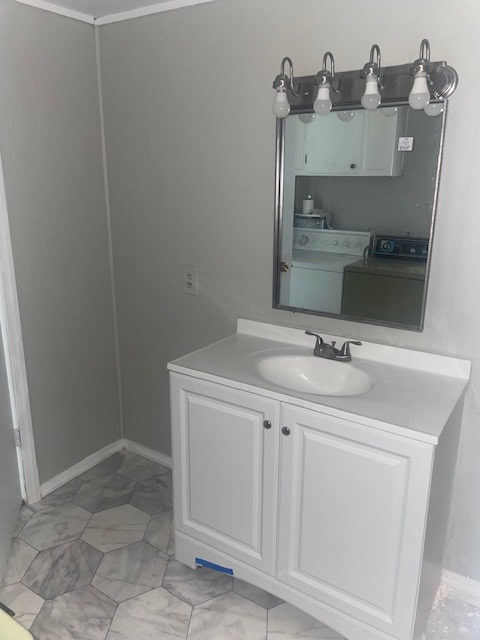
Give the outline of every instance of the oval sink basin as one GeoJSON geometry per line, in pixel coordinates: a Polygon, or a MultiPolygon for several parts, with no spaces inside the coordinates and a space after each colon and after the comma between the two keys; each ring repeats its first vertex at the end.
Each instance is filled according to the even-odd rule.
{"type": "Polygon", "coordinates": [[[362,394],[370,390],[373,384],[371,377],[365,372],[349,363],[335,361],[314,356],[294,355],[278,355],[261,358],[256,364],[257,373],[266,381],[293,391],[322,395],[349,396],[362,394]]]}

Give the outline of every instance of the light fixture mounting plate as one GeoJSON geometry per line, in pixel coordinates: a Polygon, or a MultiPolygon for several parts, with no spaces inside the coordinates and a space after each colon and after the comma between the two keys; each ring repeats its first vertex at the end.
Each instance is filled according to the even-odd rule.
{"type": "Polygon", "coordinates": [[[458,84],[458,74],[454,68],[446,64],[441,64],[429,73],[429,79],[430,89],[436,99],[446,99],[454,93],[458,84]]]}

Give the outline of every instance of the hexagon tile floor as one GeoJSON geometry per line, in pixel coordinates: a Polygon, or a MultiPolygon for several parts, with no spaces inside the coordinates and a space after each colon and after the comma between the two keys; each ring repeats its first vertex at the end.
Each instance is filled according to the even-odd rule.
{"type": "MultiPolygon", "coordinates": [[[[0,600],[17,612],[16,619],[31,631],[36,640],[235,640],[341,640],[341,636],[314,619],[275,597],[241,581],[206,569],[191,570],[175,562],[172,533],[172,506],[171,473],[169,469],[131,453],[115,454],[46,497],[39,503],[22,508],[7,568],[0,585],[0,600]]],[[[426,636],[428,640],[478,640],[480,636],[480,609],[462,602],[447,593],[432,614],[426,636]]]]}

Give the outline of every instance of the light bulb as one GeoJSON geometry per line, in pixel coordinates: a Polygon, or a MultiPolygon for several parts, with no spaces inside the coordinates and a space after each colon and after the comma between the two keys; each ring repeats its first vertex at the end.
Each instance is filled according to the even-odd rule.
{"type": "Polygon", "coordinates": [[[364,109],[371,111],[375,110],[379,105],[381,101],[381,97],[378,88],[378,77],[373,74],[367,77],[366,82],[365,91],[361,99],[361,103],[364,109]]]}
{"type": "Polygon", "coordinates": [[[380,111],[381,114],[386,117],[391,117],[395,116],[398,112],[398,107],[383,107],[380,111]]]}
{"type": "Polygon", "coordinates": [[[347,122],[352,121],[355,115],[354,111],[337,111],[336,114],[338,119],[344,122],[347,122]]]}
{"type": "Polygon", "coordinates": [[[409,104],[412,109],[419,110],[424,109],[430,100],[430,94],[427,83],[427,73],[424,71],[420,71],[415,76],[412,88],[409,97],[409,104]]]}
{"type": "Polygon", "coordinates": [[[287,95],[285,89],[278,89],[276,92],[274,101],[273,106],[273,111],[274,115],[278,118],[283,118],[287,117],[290,112],[290,106],[287,95]]]}
{"type": "Polygon", "coordinates": [[[426,115],[431,117],[435,117],[439,115],[444,112],[444,107],[442,103],[430,103],[425,106],[424,111],[426,115]]]}
{"type": "Polygon", "coordinates": [[[316,113],[303,113],[305,114],[301,114],[298,116],[300,121],[304,124],[309,124],[314,121],[316,117],[316,113]]]}
{"type": "Polygon", "coordinates": [[[332,107],[332,103],[330,97],[330,83],[325,84],[320,86],[318,90],[317,96],[313,104],[313,108],[316,113],[323,116],[329,115],[332,107]]]}

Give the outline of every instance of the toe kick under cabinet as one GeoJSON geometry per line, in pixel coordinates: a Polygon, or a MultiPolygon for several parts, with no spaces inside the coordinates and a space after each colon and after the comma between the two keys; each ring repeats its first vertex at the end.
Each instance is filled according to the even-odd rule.
{"type": "Polygon", "coordinates": [[[285,402],[181,374],[170,373],[174,472],[174,500],[177,560],[191,567],[208,562],[280,597],[316,617],[351,640],[393,639],[410,640],[416,637],[415,624],[424,556],[425,538],[434,449],[431,444],[367,426],[358,418],[346,419],[285,402]]]}

